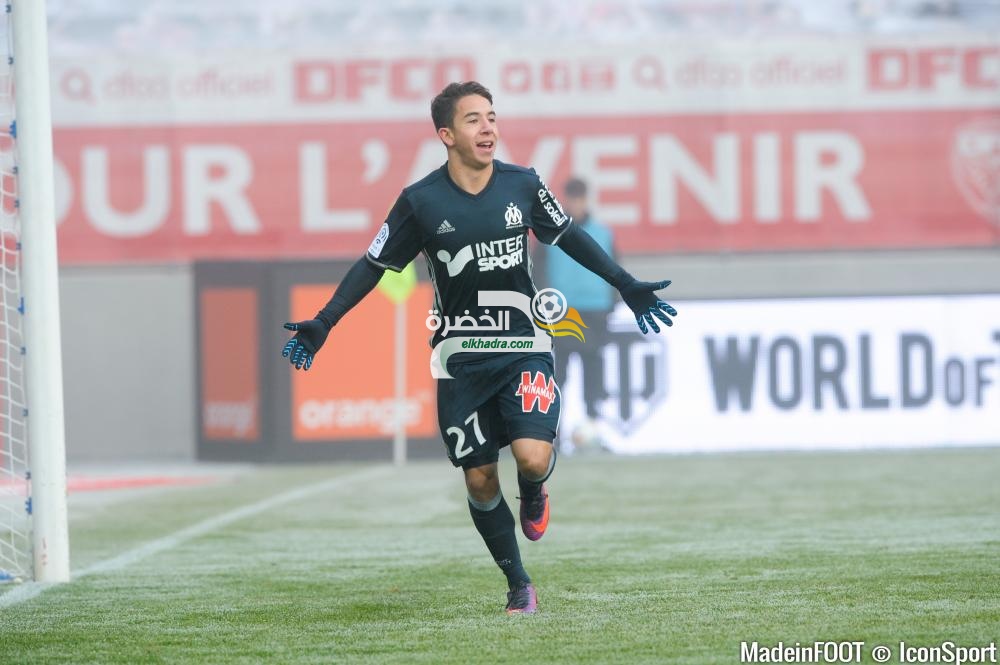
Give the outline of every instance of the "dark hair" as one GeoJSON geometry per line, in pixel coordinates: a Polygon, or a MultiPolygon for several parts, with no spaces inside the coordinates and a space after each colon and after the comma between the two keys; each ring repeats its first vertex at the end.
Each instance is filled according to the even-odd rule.
{"type": "Polygon", "coordinates": [[[431,106],[431,115],[436,130],[445,127],[451,127],[454,117],[456,104],[460,98],[471,95],[478,95],[483,97],[493,104],[492,95],[486,87],[475,81],[453,82],[446,86],[433,100],[431,106]]]}
{"type": "Polygon", "coordinates": [[[574,177],[567,181],[565,188],[565,195],[575,197],[585,196],[587,192],[587,185],[585,181],[578,177],[574,177]]]}

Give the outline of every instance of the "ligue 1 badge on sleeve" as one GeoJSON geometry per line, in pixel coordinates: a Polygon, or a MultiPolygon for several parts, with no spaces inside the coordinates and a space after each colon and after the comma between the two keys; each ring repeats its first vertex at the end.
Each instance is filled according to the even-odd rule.
{"type": "Polygon", "coordinates": [[[956,131],[952,147],[951,162],[953,175],[967,203],[978,213],[994,224],[1000,225],[1000,118],[981,118],[963,125],[956,131]]]}
{"type": "Polygon", "coordinates": [[[390,233],[388,223],[383,223],[379,231],[373,240],[367,252],[373,257],[378,259],[390,233]]]}

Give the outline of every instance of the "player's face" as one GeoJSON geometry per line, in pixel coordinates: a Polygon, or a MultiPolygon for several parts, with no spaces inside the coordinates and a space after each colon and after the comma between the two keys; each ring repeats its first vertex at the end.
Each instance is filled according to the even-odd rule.
{"type": "Polygon", "coordinates": [[[499,136],[496,120],[496,115],[489,101],[478,95],[469,95],[458,99],[451,128],[442,128],[439,132],[442,139],[448,147],[454,149],[463,163],[470,168],[484,168],[492,164],[499,136]]]}

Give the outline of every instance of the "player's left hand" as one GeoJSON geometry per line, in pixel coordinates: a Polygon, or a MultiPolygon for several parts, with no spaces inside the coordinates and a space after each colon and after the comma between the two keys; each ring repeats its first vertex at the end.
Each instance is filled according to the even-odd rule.
{"type": "Polygon", "coordinates": [[[655,292],[665,288],[671,284],[670,280],[655,282],[643,282],[636,280],[623,287],[620,292],[624,301],[634,314],[638,325],[643,334],[647,334],[649,326],[657,333],[661,332],[656,319],[671,327],[673,323],[669,316],[677,316],[677,310],[667,303],[659,299],[655,292]]]}
{"type": "Polygon", "coordinates": [[[297,369],[309,370],[313,363],[315,355],[323,345],[329,333],[329,329],[319,318],[297,322],[286,322],[283,327],[288,330],[298,333],[286,343],[282,351],[282,356],[288,358],[290,362],[297,369]]]}

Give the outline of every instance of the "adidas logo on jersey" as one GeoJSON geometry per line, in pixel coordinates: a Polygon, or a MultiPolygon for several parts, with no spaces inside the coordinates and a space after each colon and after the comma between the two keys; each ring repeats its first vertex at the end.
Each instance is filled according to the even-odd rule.
{"type": "Polygon", "coordinates": [[[438,235],[442,234],[455,231],[455,227],[451,225],[446,218],[439,226],[436,232],[438,235]]]}

